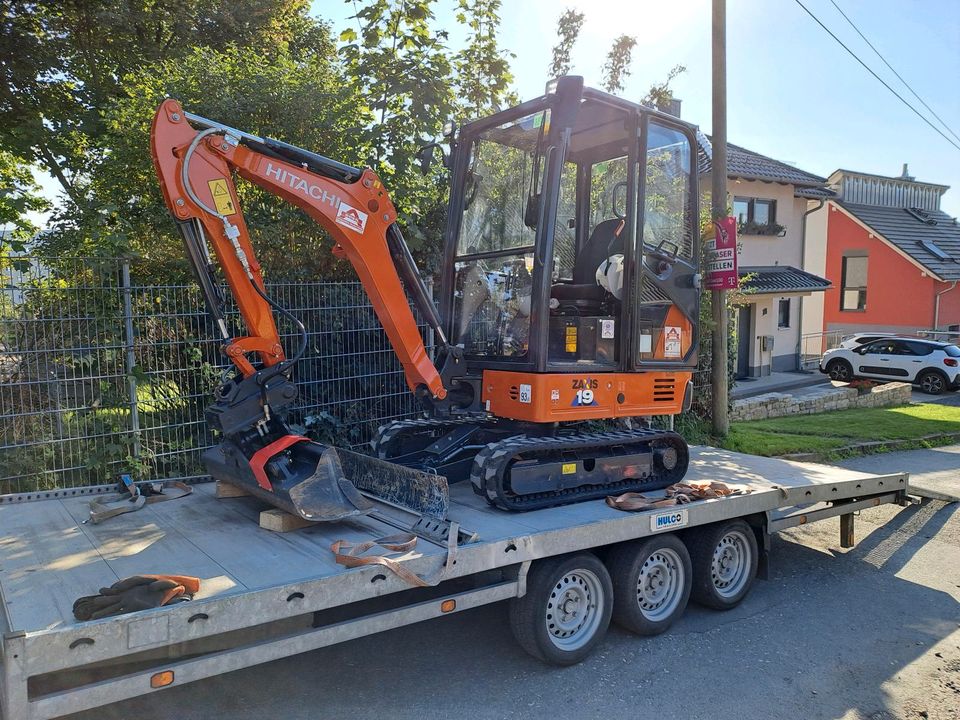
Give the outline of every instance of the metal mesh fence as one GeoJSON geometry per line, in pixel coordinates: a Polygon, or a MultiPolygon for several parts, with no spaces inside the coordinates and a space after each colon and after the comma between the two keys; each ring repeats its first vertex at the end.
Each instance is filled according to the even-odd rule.
{"type": "MultiPolygon", "coordinates": [[[[193,283],[157,285],[142,280],[149,274],[135,260],[25,257],[5,260],[0,276],[0,494],[108,483],[121,471],[140,477],[190,479],[204,477],[199,454],[212,443],[203,415],[215,386],[228,364],[193,283]]],[[[380,423],[416,413],[415,400],[407,390],[400,366],[358,282],[267,282],[270,294],[303,321],[309,333],[308,351],[295,372],[301,396],[290,422],[326,441],[353,447],[367,441],[380,423]]],[[[285,347],[293,348],[299,337],[280,322],[285,347]]],[[[239,335],[238,314],[230,307],[227,317],[239,335]]]]}

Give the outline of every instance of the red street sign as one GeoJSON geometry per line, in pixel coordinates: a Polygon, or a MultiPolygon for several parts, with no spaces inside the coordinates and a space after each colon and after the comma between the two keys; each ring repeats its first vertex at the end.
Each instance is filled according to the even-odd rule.
{"type": "Polygon", "coordinates": [[[736,235],[737,223],[735,217],[727,217],[714,221],[716,232],[715,240],[707,241],[706,246],[706,277],[705,288],[712,290],[738,289],[739,284],[737,261],[736,235]]]}

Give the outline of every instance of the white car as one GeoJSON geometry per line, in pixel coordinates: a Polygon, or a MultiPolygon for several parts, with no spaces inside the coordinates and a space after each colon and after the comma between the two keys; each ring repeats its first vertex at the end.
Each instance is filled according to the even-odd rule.
{"type": "Polygon", "coordinates": [[[960,384],[960,346],[936,341],[907,338],[887,337],[852,348],[841,347],[825,352],[820,363],[820,371],[830,376],[832,380],[847,382],[856,378],[909,382],[919,385],[922,391],[929,394],[939,394],[947,390],[956,390],[960,384]]]}

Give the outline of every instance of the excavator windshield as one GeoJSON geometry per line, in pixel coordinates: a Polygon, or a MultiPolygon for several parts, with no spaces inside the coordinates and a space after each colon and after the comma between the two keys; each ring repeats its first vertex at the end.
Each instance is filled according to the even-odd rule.
{"type": "Polygon", "coordinates": [[[464,187],[464,202],[455,268],[455,330],[453,342],[463,345],[470,355],[518,358],[525,356],[528,351],[534,251],[539,210],[538,200],[543,178],[542,138],[549,125],[549,109],[531,114],[480,133],[472,142],[464,187]]]}

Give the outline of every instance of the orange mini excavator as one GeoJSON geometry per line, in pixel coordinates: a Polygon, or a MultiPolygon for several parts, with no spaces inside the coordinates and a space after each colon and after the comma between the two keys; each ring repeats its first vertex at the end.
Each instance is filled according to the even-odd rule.
{"type": "Polygon", "coordinates": [[[333,520],[368,511],[379,498],[440,520],[446,515],[449,482],[466,481],[495,507],[516,512],[575,502],[626,491],[659,489],[682,478],[688,465],[688,447],[678,434],[649,428],[633,418],[675,414],[690,405],[698,342],[699,254],[696,129],[674,117],[584,86],[582,78],[569,76],[551,82],[544,96],[446,132],[447,149],[431,143],[420,154],[425,170],[440,149],[451,178],[439,310],[430,299],[398,227],[396,211],[378,176],[280,141],[247,133],[185,112],[174,99],[161,103],[152,126],[152,153],[167,204],[178,225],[204,297],[236,372],[218,388],[207,418],[221,442],[203,455],[212,477],[240,486],[309,520],[333,520]],[[334,253],[352,263],[403,368],[409,389],[420,399],[426,416],[384,426],[373,442],[376,457],[347,452],[292,434],[282,418],[298,397],[291,373],[308,346],[302,323],[268,296],[238,203],[235,174],[301,208],[332,236],[334,253]],[[231,337],[223,316],[222,296],[208,245],[212,247],[248,331],[244,337],[231,337]],[[281,346],[274,312],[301,330],[301,346],[288,358],[281,346]],[[431,357],[417,328],[411,302],[432,329],[437,348],[431,357]]]}

